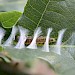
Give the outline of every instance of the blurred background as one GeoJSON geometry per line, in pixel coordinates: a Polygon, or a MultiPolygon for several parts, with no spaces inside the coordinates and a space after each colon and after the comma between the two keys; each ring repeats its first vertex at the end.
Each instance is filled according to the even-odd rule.
{"type": "Polygon", "coordinates": [[[27,0],[0,0],[0,11],[6,11],[17,10],[23,12],[25,6],[27,2],[27,0]]]}

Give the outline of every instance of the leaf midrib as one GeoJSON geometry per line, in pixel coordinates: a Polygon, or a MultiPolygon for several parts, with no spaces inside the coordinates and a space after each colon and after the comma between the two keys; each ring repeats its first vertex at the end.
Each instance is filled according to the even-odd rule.
{"type": "Polygon", "coordinates": [[[45,8],[45,10],[44,10],[42,15],[37,25],[37,27],[38,27],[41,21],[46,10],[49,4],[50,0],[49,0],[45,8]]]}
{"type": "MultiPolygon", "coordinates": [[[[50,2],[50,0],[49,0],[45,8],[45,10],[44,10],[42,15],[38,23],[36,29],[38,27],[43,17],[44,13],[45,13],[48,6],[50,2]]],[[[64,15],[61,16],[66,17],[64,15]]],[[[69,12],[72,14],[70,11],[69,12]]]]}

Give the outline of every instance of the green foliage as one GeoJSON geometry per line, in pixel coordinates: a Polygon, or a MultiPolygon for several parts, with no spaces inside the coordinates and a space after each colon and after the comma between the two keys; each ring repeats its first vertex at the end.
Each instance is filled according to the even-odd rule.
{"type": "Polygon", "coordinates": [[[0,52],[3,51],[3,47],[1,45],[0,48],[0,52]]]}
{"type": "Polygon", "coordinates": [[[6,28],[10,28],[14,25],[16,24],[22,13],[17,11],[11,11],[9,12],[0,12],[0,22],[1,22],[3,27],[6,28]]]}
{"type": "Polygon", "coordinates": [[[23,14],[21,18],[18,22],[18,25],[21,25],[26,28],[29,29],[31,34],[33,34],[34,29],[37,27],[41,26],[42,30],[44,34],[42,35],[45,35],[46,29],[50,27],[54,28],[53,29],[52,37],[53,35],[53,37],[57,37],[57,32],[60,30],[64,28],[68,29],[67,30],[65,34],[64,39],[65,39],[67,40],[72,32],[75,31],[75,15],[74,17],[75,13],[75,0],[28,0],[28,1],[24,9],[24,10],[23,14]]]}

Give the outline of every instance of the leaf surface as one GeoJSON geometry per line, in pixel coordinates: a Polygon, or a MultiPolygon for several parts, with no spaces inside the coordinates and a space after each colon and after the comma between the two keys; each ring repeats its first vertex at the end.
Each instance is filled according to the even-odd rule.
{"type": "Polygon", "coordinates": [[[16,59],[19,59],[23,61],[28,62],[31,64],[35,59],[39,58],[49,62],[55,70],[59,75],[68,75],[72,74],[73,71],[74,74],[73,75],[75,74],[75,73],[72,69],[75,69],[75,65],[74,67],[75,64],[75,61],[67,51],[66,52],[64,47],[63,49],[62,52],[63,50],[62,55],[59,55],[53,52],[45,52],[41,51],[41,49],[34,50],[26,49],[27,48],[23,49],[17,49],[10,47],[5,47],[4,50],[8,52],[10,55],[12,57],[16,59]],[[68,74],[69,70],[71,70],[70,73],[70,74],[68,74]]]}
{"type": "Polygon", "coordinates": [[[17,11],[10,11],[8,12],[0,12],[0,22],[1,22],[3,27],[6,28],[10,28],[14,25],[16,24],[22,13],[17,11]]]}
{"type": "Polygon", "coordinates": [[[53,37],[57,37],[57,34],[59,30],[66,28],[67,30],[65,34],[64,39],[66,39],[66,41],[74,30],[75,32],[75,15],[74,17],[75,13],[75,4],[74,6],[75,0],[28,0],[28,1],[24,9],[23,15],[22,15],[20,20],[19,20],[17,24],[22,26],[30,30],[30,34],[32,35],[35,28],[39,27],[39,25],[42,29],[43,33],[43,35],[46,35],[46,32],[47,28],[51,27],[52,29],[53,27],[53,33],[51,34],[53,37]]]}

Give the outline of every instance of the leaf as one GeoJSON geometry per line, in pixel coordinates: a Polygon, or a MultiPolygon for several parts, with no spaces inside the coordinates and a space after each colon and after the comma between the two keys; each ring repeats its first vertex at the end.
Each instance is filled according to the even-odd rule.
{"type": "Polygon", "coordinates": [[[17,11],[10,11],[8,12],[0,12],[0,22],[1,22],[3,27],[6,28],[10,28],[14,25],[16,24],[22,13],[17,11]]]}
{"type": "Polygon", "coordinates": [[[65,34],[64,38],[66,41],[74,30],[75,32],[75,15],[74,17],[75,13],[75,0],[28,0],[28,1],[24,9],[23,15],[22,15],[20,20],[18,21],[17,25],[20,25],[30,30],[30,34],[32,35],[35,28],[40,26],[41,27],[44,34],[42,35],[45,35],[46,31],[46,29],[50,27],[53,28],[53,32],[52,35],[51,33],[52,37],[57,37],[57,32],[62,29],[66,28],[67,30],[65,34]]]}
{"type": "Polygon", "coordinates": [[[67,50],[69,52],[74,59],[75,61],[75,32],[73,32],[71,36],[67,41],[62,44],[69,47],[64,50],[67,50]]]}
{"type": "Polygon", "coordinates": [[[0,52],[3,51],[3,47],[1,45],[0,48],[0,52]]]}
{"type": "MultiPolygon", "coordinates": [[[[32,63],[35,59],[40,58],[49,62],[54,68],[56,72],[60,75],[66,75],[67,73],[70,69],[75,68],[74,64],[75,66],[75,61],[70,55],[66,50],[65,52],[65,48],[62,49],[63,53],[62,55],[59,55],[53,52],[42,52],[41,49],[34,50],[30,50],[25,48],[26,49],[20,49],[20,50],[10,47],[6,47],[4,48],[6,52],[7,51],[10,55],[10,56],[16,59],[21,59],[19,60],[27,62],[32,63]]],[[[69,75],[73,72],[72,70],[69,75]]],[[[75,74],[75,71],[74,74],[73,75],[75,74]]]]}

